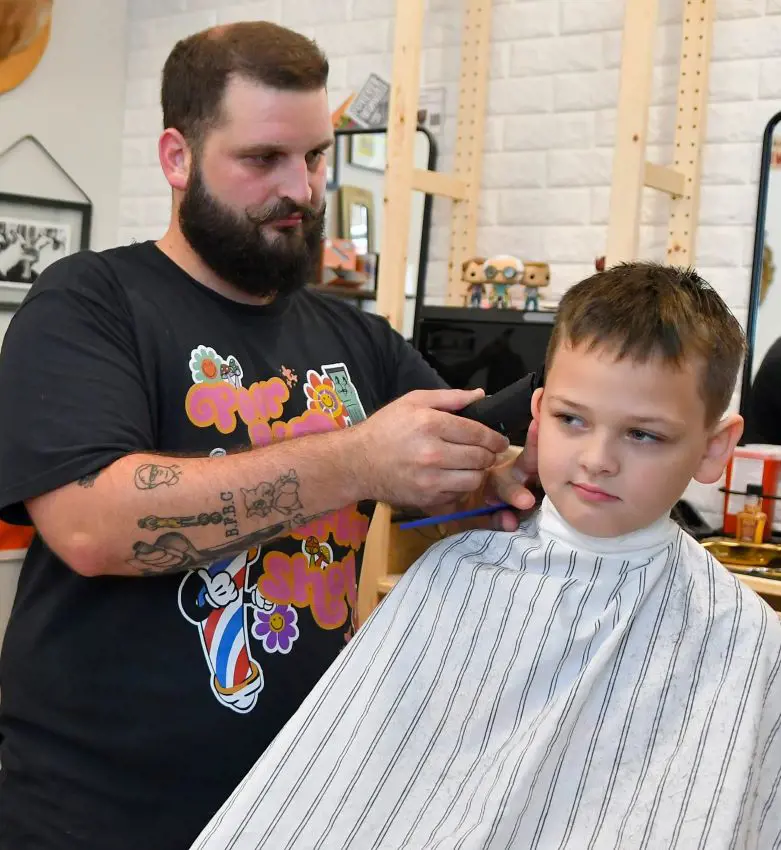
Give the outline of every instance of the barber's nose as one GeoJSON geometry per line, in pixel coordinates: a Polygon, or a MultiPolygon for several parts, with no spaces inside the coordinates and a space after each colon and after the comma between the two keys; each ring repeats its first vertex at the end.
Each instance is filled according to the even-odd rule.
{"type": "Polygon", "coordinates": [[[298,203],[307,204],[312,200],[312,188],[310,184],[311,172],[304,158],[299,159],[291,157],[284,170],[278,190],[280,196],[289,198],[298,203]]]}
{"type": "Polygon", "coordinates": [[[581,447],[580,463],[583,469],[590,475],[614,475],[618,472],[619,464],[616,450],[609,435],[595,432],[586,437],[581,447]]]}

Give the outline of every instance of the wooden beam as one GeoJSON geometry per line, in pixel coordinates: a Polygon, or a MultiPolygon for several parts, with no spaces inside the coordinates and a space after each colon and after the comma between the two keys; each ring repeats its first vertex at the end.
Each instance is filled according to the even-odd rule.
{"type": "Polygon", "coordinates": [[[382,583],[387,580],[390,557],[391,537],[391,508],[383,503],[377,503],[366,540],[358,590],[358,624],[364,623],[386,592],[382,583]]]}
{"type": "Polygon", "coordinates": [[[386,318],[397,331],[403,329],[412,195],[412,181],[420,73],[420,60],[424,7],[423,1],[396,0],[395,41],[387,134],[388,158],[384,184],[385,190],[383,223],[377,291],[377,312],[386,318]]]}
{"type": "Polygon", "coordinates": [[[679,196],[683,195],[685,187],[685,178],[682,173],[671,168],[646,162],[644,176],[644,185],[649,188],[657,189],[673,196],[679,196]]]}
{"type": "Polygon", "coordinates": [[[452,212],[447,304],[461,306],[464,286],[461,280],[461,263],[476,254],[477,218],[482,170],[482,153],[484,138],[486,93],[490,58],[491,0],[464,0],[458,113],[457,118],[454,176],[464,182],[466,189],[464,199],[454,203],[452,212]]]}
{"type": "Polygon", "coordinates": [[[429,194],[443,196],[456,200],[467,199],[467,186],[463,180],[442,172],[435,172],[414,168],[412,176],[412,188],[429,194]]]}
{"type": "Polygon", "coordinates": [[[632,0],[625,4],[620,83],[607,241],[606,264],[610,266],[618,262],[631,260],[637,257],[642,193],[646,172],[646,161],[645,157],[649,110],[651,99],[653,75],[653,49],[656,30],[657,0],[632,0]]]}
{"type": "Polygon", "coordinates": [[[667,261],[679,265],[695,264],[696,237],[699,212],[700,184],[703,146],[705,141],[709,70],[715,9],[715,0],[684,0],[682,41],[674,156],[674,167],[684,175],[685,185],[683,194],[672,202],[667,251],[667,261]]]}

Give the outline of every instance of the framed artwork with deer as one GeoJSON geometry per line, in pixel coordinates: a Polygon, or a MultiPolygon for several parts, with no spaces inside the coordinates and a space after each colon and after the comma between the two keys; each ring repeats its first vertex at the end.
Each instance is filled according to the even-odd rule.
{"type": "Polygon", "coordinates": [[[0,304],[13,307],[19,304],[42,271],[54,262],[77,251],[89,249],[92,205],[88,203],[59,200],[28,196],[0,193],[0,304]]]}

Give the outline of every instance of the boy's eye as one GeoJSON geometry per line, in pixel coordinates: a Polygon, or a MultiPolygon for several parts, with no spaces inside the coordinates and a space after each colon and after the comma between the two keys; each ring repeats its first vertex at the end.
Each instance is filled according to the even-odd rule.
{"type": "Polygon", "coordinates": [[[662,442],[663,438],[659,436],[643,430],[637,429],[633,429],[629,431],[629,435],[632,440],[637,442],[646,443],[650,442],[655,443],[662,442]]]}
{"type": "Polygon", "coordinates": [[[572,414],[566,413],[558,413],[553,415],[563,424],[568,427],[580,427],[584,424],[581,418],[572,414]]]}

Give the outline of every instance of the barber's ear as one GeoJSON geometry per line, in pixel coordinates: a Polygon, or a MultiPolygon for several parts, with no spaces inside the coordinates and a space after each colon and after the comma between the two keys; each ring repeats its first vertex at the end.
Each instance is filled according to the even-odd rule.
{"type": "Polygon", "coordinates": [[[744,421],[740,415],[732,414],[721,420],[713,429],[706,445],[706,449],[699,466],[693,477],[697,481],[704,484],[712,484],[718,482],[743,433],[744,421]]]}
{"type": "Polygon", "coordinates": [[[537,388],[532,395],[531,406],[532,419],[539,424],[542,400],[544,392],[544,388],[537,388]]]}
{"type": "Polygon", "coordinates": [[[183,191],[186,189],[192,164],[192,154],[189,146],[180,132],[172,128],[166,128],[161,135],[158,144],[158,150],[159,158],[164,175],[172,189],[183,191]]]}

